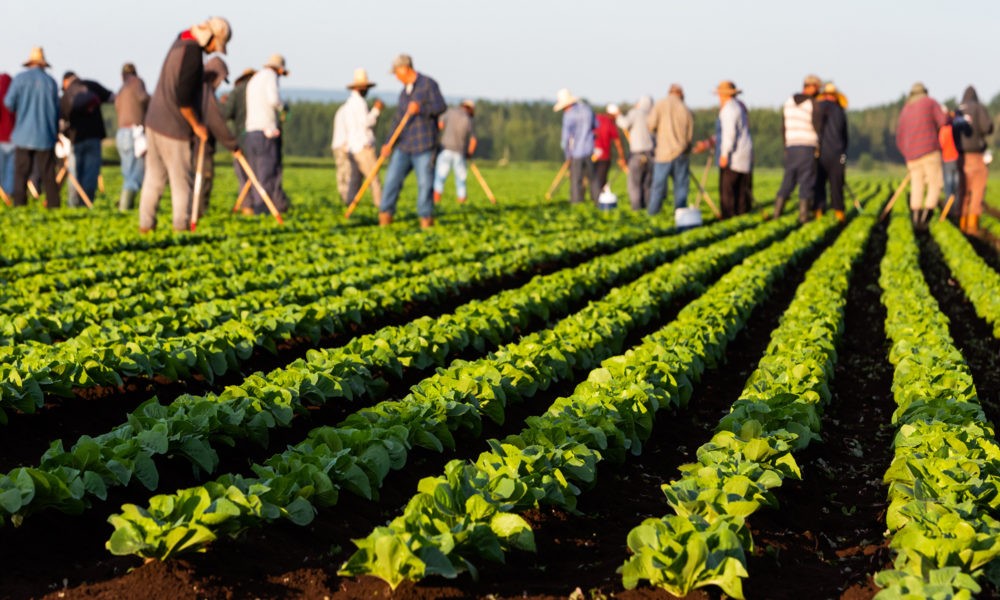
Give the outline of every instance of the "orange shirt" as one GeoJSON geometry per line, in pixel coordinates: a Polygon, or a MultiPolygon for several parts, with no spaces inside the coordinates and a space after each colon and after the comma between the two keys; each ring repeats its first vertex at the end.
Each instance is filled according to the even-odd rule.
{"type": "Polygon", "coordinates": [[[943,162],[950,162],[957,161],[959,157],[959,153],[954,140],[952,124],[948,123],[939,130],[939,142],[942,150],[942,158],[943,162]]]}

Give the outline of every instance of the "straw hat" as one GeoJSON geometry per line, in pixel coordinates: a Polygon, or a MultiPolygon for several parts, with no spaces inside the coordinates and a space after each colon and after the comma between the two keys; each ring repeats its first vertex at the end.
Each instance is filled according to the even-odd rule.
{"type": "Polygon", "coordinates": [[[742,90],[737,88],[733,81],[725,80],[720,82],[715,91],[715,92],[720,94],[725,95],[732,97],[742,93],[742,90]]]}
{"type": "Polygon", "coordinates": [[[263,65],[264,68],[272,68],[278,71],[279,74],[287,76],[289,72],[286,67],[286,62],[284,56],[276,53],[271,55],[271,56],[263,65]]]}
{"type": "Polygon", "coordinates": [[[367,89],[376,86],[376,83],[372,82],[368,79],[367,71],[363,68],[355,68],[353,75],[353,81],[345,87],[349,89],[367,89]]]}
{"type": "Polygon", "coordinates": [[[465,99],[461,101],[460,106],[466,107],[471,110],[475,110],[475,102],[471,99],[465,99]]]}
{"type": "Polygon", "coordinates": [[[810,74],[805,77],[803,81],[803,87],[813,85],[818,89],[822,86],[822,82],[820,78],[816,75],[810,74]]]}
{"type": "Polygon", "coordinates": [[[554,112],[558,112],[577,102],[579,99],[572,95],[568,89],[564,88],[557,91],[557,101],[553,108],[554,112]]]}
{"type": "Polygon", "coordinates": [[[203,48],[214,38],[218,45],[218,52],[222,54],[226,54],[226,46],[232,35],[230,24],[225,18],[214,16],[204,22],[192,27],[191,32],[199,45],[203,48]]]}
{"type": "Polygon", "coordinates": [[[52,66],[46,61],[42,47],[33,47],[30,52],[28,60],[22,65],[26,67],[39,66],[45,68],[52,66]]]}

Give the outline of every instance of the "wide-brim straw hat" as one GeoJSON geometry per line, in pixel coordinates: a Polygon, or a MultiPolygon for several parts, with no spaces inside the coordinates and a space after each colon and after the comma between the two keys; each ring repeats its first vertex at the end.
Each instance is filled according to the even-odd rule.
{"type": "Polygon", "coordinates": [[[720,82],[717,87],[714,91],[715,93],[724,94],[731,96],[735,96],[743,92],[741,89],[737,88],[733,81],[725,80],[720,82]]]}
{"type": "Polygon", "coordinates": [[[263,66],[266,68],[273,68],[277,70],[281,73],[287,76],[290,73],[286,67],[286,61],[282,54],[273,54],[263,66]]]}
{"type": "Polygon", "coordinates": [[[564,88],[557,91],[557,101],[553,107],[553,111],[558,112],[577,102],[579,99],[572,95],[568,89],[564,88]]]}
{"type": "Polygon", "coordinates": [[[367,72],[364,68],[358,68],[354,70],[352,83],[345,86],[349,89],[367,89],[376,86],[377,84],[369,80],[367,72]]]}
{"type": "Polygon", "coordinates": [[[28,60],[22,65],[26,67],[39,66],[46,68],[52,66],[45,60],[44,52],[42,47],[33,47],[30,52],[28,60]]]}

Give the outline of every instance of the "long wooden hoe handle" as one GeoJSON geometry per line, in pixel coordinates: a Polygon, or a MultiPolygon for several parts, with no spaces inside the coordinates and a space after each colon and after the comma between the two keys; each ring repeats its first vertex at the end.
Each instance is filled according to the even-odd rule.
{"type": "Polygon", "coordinates": [[[201,201],[201,197],[203,186],[203,172],[205,156],[206,143],[206,139],[199,139],[199,149],[196,164],[196,168],[192,194],[192,207],[190,223],[190,231],[195,231],[199,216],[199,212],[201,201]]]}
{"type": "Polygon", "coordinates": [[[887,204],[878,221],[882,221],[889,213],[909,182],[911,177],[910,173],[907,174],[897,188],[887,204]]]}
{"type": "Polygon", "coordinates": [[[700,181],[698,181],[690,167],[688,167],[690,178],[695,181],[700,193],[701,197],[708,205],[717,219],[721,219],[722,215],[720,211],[712,200],[700,181]]]}
{"type": "Polygon", "coordinates": [[[72,185],[85,204],[89,209],[93,209],[93,204],[88,196],[77,179],[72,173],[67,171],[67,174],[72,185]]]}
{"type": "Polygon", "coordinates": [[[267,192],[260,183],[256,175],[241,152],[235,156],[247,175],[249,180],[260,195],[271,213],[280,225],[284,223],[280,213],[277,210],[272,200],[267,192]]]}
{"type": "Polygon", "coordinates": [[[477,179],[484,191],[488,199],[492,204],[496,204],[496,199],[480,172],[478,168],[474,163],[470,162],[469,164],[469,168],[477,179]]]}
{"type": "Polygon", "coordinates": [[[8,207],[12,207],[12,202],[9,196],[4,189],[0,185],[0,198],[8,207]]]}
{"type": "Polygon", "coordinates": [[[950,194],[948,199],[943,209],[939,218],[939,222],[943,222],[947,217],[950,210],[955,200],[955,194],[950,194]]]}
{"type": "Polygon", "coordinates": [[[550,200],[553,194],[557,189],[570,165],[570,160],[567,159],[562,165],[545,195],[545,200],[550,200]]]}
{"type": "Polygon", "coordinates": [[[236,203],[233,208],[234,213],[239,211],[248,194],[251,187],[251,183],[248,177],[238,196],[236,203]]]}
{"type": "MultiPolygon", "coordinates": [[[[380,153],[380,156],[371,170],[367,175],[364,181],[350,204],[346,210],[344,215],[345,219],[349,219],[359,203],[364,193],[377,175],[387,155],[380,153]]],[[[395,144],[402,132],[411,116],[409,112],[406,112],[400,121],[386,145],[391,149],[395,144]]]]}

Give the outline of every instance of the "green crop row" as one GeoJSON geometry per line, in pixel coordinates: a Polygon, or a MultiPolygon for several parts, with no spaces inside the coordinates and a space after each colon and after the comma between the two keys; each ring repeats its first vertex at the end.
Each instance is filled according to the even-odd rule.
{"type": "MultiPolygon", "coordinates": [[[[746,255],[753,246],[761,245],[790,229],[790,221],[766,225],[690,253],[609,294],[547,330],[540,331],[474,362],[457,361],[449,368],[417,384],[404,400],[383,402],[354,414],[337,427],[322,427],[311,432],[306,441],[254,468],[255,478],[227,475],[209,484],[152,499],[148,509],[128,505],[110,521],[117,527],[108,547],[116,554],[132,553],[164,559],[181,552],[204,549],[218,534],[234,534],[249,526],[283,518],[300,524],[310,522],[317,507],[335,505],[343,488],[369,498],[376,494],[389,470],[403,467],[409,448],[419,446],[440,451],[454,446],[454,433],[465,428],[478,433],[484,415],[502,423],[506,404],[529,398],[552,383],[589,369],[611,353],[631,329],[653,318],[679,294],[697,289],[699,282],[746,255]]],[[[752,222],[752,216],[721,226],[733,231],[752,222]]],[[[702,237],[693,230],[681,236],[702,237]]]]}
{"type": "Polygon", "coordinates": [[[894,442],[894,458],[885,475],[890,503],[885,517],[896,555],[893,570],[878,572],[874,581],[884,589],[876,596],[881,600],[899,600],[917,597],[962,599],[982,591],[976,580],[986,576],[995,583],[1000,582],[995,559],[1000,553],[1000,521],[993,517],[1000,502],[1000,454],[993,429],[981,409],[969,368],[950,336],[947,318],[940,310],[921,273],[915,236],[905,213],[896,212],[890,224],[886,252],[881,264],[882,301],[887,311],[885,330],[892,344],[888,359],[894,366],[892,390],[898,407],[892,418],[898,429],[894,442]]]}
{"type": "Polygon", "coordinates": [[[993,327],[994,337],[1000,338],[1000,274],[988,265],[977,253],[962,233],[949,222],[933,222],[930,230],[935,241],[941,250],[945,261],[954,277],[959,283],[972,303],[978,315],[993,327]]]}
{"type": "Polygon", "coordinates": [[[780,242],[748,258],[680,312],[675,320],[624,354],[606,360],[568,397],[557,399],[543,415],[528,418],[526,429],[501,441],[489,440],[490,450],[482,453],[475,462],[449,461],[443,476],[424,478],[401,515],[355,543],[359,548],[341,568],[341,575],[375,575],[395,587],[404,580],[417,580],[430,575],[454,577],[463,572],[476,573],[475,560],[503,561],[504,552],[513,549],[534,550],[534,534],[519,513],[544,503],[575,511],[577,495],[595,479],[597,466],[602,460],[623,461],[627,453],[639,454],[653,427],[653,415],[660,407],[685,405],[704,367],[721,361],[726,346],[741,328],[754,307],[768,295],[771,284],[799,257],[824,241],[835,226],[829,219],[808,224],[780,242]]]}
{"type": "Polygon", "coordinates": [[[631,590],[643,579],[678,596],[685,596],[696,588],[715,585],[733,598],[743,598],[741,579],[747,576],[745,552],[753,549],[752,538],[744,520],[763,506],[777,506],[774,492],[786,477],[800,478],[800,472],[792,454],[818,438],[823,405],[830,401],[829,385],[837,358],[836,347],[843,328],[843,312],[852,271],[861,256],[875,219],[871,216],[856,218],[812,266],[772,336],[767,350],[729,414],[721,420],[712,439],[697,450],[697,462],[680,467],[681,478],[661,486],[674,515],[648,519],[631,531],[627,539],[632,555],[621,568],[624,586],[631,590]]]}

